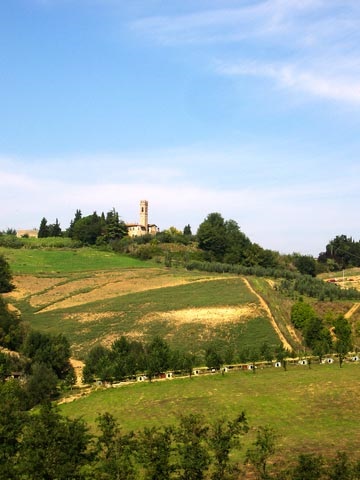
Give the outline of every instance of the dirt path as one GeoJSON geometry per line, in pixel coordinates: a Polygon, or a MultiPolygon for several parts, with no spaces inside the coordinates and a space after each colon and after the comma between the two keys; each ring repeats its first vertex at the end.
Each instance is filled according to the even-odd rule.
{"type": "Polygon", "coordinates": [[[254,289],[246,278],[242,277],[243,280],[246,285],[249,289],[258,299],[262,308],[264,309],[268,316],[273,327],[280,339],[284,348],[290,351],[292,351],[292,347],[288,342],[280,330],[273,316],[269,307],[265,301],[254,289]]]}
{"type": "Polygon", "coordinates": [[[70,358],[70,362],[74,370],[76,377],[76,386],[80,387],[83,386],[83,369],[85,365],[82,361],[74,359],[75,358],[70,358]]]}
{"type": "Polygon", "coordinates": [[[286,327],[293,340],[296,342],[294,343],[300,344],[302,343],[298,335],[293,326],[286,322],[286,327]]]}
{"type": "Polygon", "coordinates": [[[346,319],[349,319],[357,310],[360,306],[360,303],[355,303],[350,309],[344,316],[346,319]]]}

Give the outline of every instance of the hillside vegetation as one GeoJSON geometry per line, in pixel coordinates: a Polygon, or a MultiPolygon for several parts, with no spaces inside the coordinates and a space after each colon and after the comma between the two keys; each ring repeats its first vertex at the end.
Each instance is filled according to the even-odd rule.
{"type": "MultiPolygon", "coordinates": [[[[190,270],[94,249],[43,249],[1,249],[12,268],[14,289],[8,287],[4,296],[10,304],[2,307],[8,318],[19,323],[19,340],[5,321],[15,346],[20,345],[23,357],[6,364],[6,372],[13,372],[13,365],[24,363],[26,389],[18,396],[26,398],[28,408],[47,398],[57,399],[62,388],[61,412],[76,423],[81,415],[95,435],[99,436],[99,415],[105,417],[109,411],[126,437],[131,432],[167,431],[176,428],[182,415],[194,413],[210,425],[214,419],[230,419],[244,411],[250,426],[243,448],[232,455],[232,462],[242,462],[262,426],[276,435],[276,448],[271,462],[277,468],[283,462],[291,462],[304,453],[321,455],[330,460],[337,451],[351,451],[360,447],[358,408],[354,408],[359,394],[359,363],[345,361],[352,342],[347,343],[345,351],[337,349],[340,340],[339,313],[354,343],[358,345],[360,309],[356,297],[336,296],[330,301],[333,290],[342,291],[331,279],[331,288],[313,297],[299,295],[299,287],[321,290],[325,282],[307,277],[282,278],[250,275],[217,266],[215,271],[190,270]],[[197,366],[208,362],[208,351],[218,353],[225,364],[255,362],[261,358],[269,360],[258,365],[253,372],[231,369],[227,372],[180,378],[178,371],[172,380],[159,380],[166,368],[155,370],[154,382],[118,382],[145,372],[150,379],[149,346],[150,339],[163,339],[173,352],[194,356],[197,366]],[[320,324],[332,346],[326,352],[339,352],[334,365],[314,363],[308,366],[288,361],[287,370],[270,366],[281,343],[283,354],[308,355],[320,324]],[[98,364],[90,362],[101,349],[105,360],[123,359],[121,348],[130,342],[145,344],[145,368],[127,375],[115,369],[99,373],[98,364]],[[105,381],[101,387],[73,387],[75,380],[72,367],[82,363],[74,359],[86,360],[87,376],[105,381]],[[20,310],[22,319],[34,329],[29,331],[17,314],[20,310]],[[31,370],[30,376],[25,372],[26,362],[31,370]],[[344,366],[339,369],[340,353],[344,366]],[[60,374],[54,377],[56,367],[60,374]]],[[[352,270],[348,280],[352,287],[358,287],[356,272],[352,270]]],[[[3,409],[11,411],[11,406],[8,402],[3,409]]],[[[11,382],[5,381],[3,394],[11,382]]],[[[41,409],[40,418],[49,414],[41,409]]],[[[347,273],[343,272],[343,288],[347,273]]]]}
{"type": "MultiPolygon", "coordinates": [[[[201,359],[207,345],[215,343],[222,355],[230,361],[239,361],[244,351],[260,349],[264,342],[274,347],[280,343],[299,352],[302,348],[302,339],[292,326],[290,320],[290,310],[294,300],[280,293],[277,288],[279,281],[256,277],[247,277],[251,284],[247,284],[243,276],[210,272],[187,271],[182,268],[165,267],[150,261],[145,262],[126,256],[90,248],[72,249],[4,249],[0,251],[8,260],[14,274],[15,290],[7,295],[7,299],[21,310],[23,319],[30,323],[32,327],[45,332],[66,334],[71,344],[73,355],[77,358],[84,358],[91,347],[99,343],[108,346],[123,334],[131,339],[147,341],[156,335],[163,337],[175,348],[192,352],[201,359]],[[277,324],[275,330],[272,316],[277,324]]],[[[353,307],[354,301],[330,302],[312,302],[321,315],[325,310],[345,314],[353,307]]],[[[354,311],[352,318],[355,333],[358,329],[360,311],[354,311]]]]}
{"type": "Polygon", "coordinates": [[[91,346],[97,343],[109,345],[122,335],[137,339],[147,339],[155,335],[163,336],[176,348],[189,350],[201,355],[205,345],[213,340],[228,350],[229,344],[235,351],[252,346],[259,346],[266,341],[276,346],[280,341],[273,329],[266,313],[262,308],[257,298],[248,288],[240,276],[208,274],[161,267],[109,253],[85,249],[77,251],[49,251],[33,250],[26,252],[19,250],[11,250],[12,258],[8,258],[14,267],[16,289],[6,297],[22,311],[23,318],[40,330],[55,333],[61,331],[70,339],[74,356],[83,357],[91,346]],[[51,263],[53,270],[47,268],[51,263]]]}

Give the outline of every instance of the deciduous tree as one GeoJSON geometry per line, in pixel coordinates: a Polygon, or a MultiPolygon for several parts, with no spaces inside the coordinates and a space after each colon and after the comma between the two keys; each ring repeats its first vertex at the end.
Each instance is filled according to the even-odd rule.
{"type": "Polygon", "coordinates": [[[275,453],[275,445],[276,435],[273,428],[269,426],[265,426],[263,427],[259,427],[257,431],[256,439],[251,447],[247,450],[245,462],[250,464],[254,467],[257,474],[259,480],[267,480],[270,478],[268,470],[268,461],[271,456],[275,453]]]}

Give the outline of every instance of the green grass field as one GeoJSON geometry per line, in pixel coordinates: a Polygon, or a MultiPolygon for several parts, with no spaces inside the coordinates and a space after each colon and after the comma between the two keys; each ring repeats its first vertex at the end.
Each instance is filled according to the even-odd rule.
{"type": "Polygon", "coordinates": [[[224,305],[232,307],[249,303],[256,303],[256,298],[245,286],[241,278],[189,283],[191,284],[155,289],[116,297],[105,301],[99,301],[62,310],[49,311],[30,316],[32,326],[40,330],[57,333],[61,324],[61,331],[68,336],[73,346],[74,355],[81,358],[85,355],[90,345],[125,335],[146,340],[158,335],[168,340],[173,348],[200,353],[205,344],[215,341],[224,352],[232,344],[235,351],[252,346],[259,346],[265,341],[275,345],[280,342],[266,317],[257,317],[235,323],[221,324],[206,326],[206,317],[203,322],[193,322],[177,323],[166,317],[166,312],[191,309],[220,307],[224,305]],[[85,314],[94,319],[81,324],[85,314]]]}
{"type": "Polygon", "coordinates": [[[76,272],[84,272],[104,270],[109,270],[121,268],[146,268],[154,264],[150,262],[145,262],[132,258],[112,253],[85,247],[77,249],[28,249],[24,248],[18,249],[11,249],[0,247],[0,254],[4,255],[10,265],[14,275],[21,274],[31,274],[35,275],[48,274],[53,275],[76,272]]]}
{"type": "Polygon", "coordinates": [[[264,341],[277,346],[279,340],[265,314],[261,311],[229,322],[225,311],[223,318],[214,318],[214,310],[224,308],[232,309],[259,304],[256,296],[249,291],[240,277],[187,271],[180,268],[167,268],[151,262],[145,262],[109,252],[89,248],[71,249],[34,249],[30,248],[12,249],[0,248],[0,254],[4,254],[18,280],[18,295],[10,296],[12,303],[21,310],[23,319],[36,329],[52,333],[63,333],[70,339],[73,357],[84,358],[91,347],[97,343],[110,344],[122,335],[146,341],[157,335],[166,339],[173,348],[198,354],[201,359],[207,344],[215,342],[223,353],[230,348],[236,353],[249,347],[259,347],[264,341]],[[196,317],[201,310],[201,319],[196,317]]]}
{"type": "MultiPolygon", "coordinates": [[[[4,254],[25,293],[11,297],[11,302],[21,310],[23,317],[33,328],[48,332],[66,334],[71,343],[73,356],[84,359],[90,347],[97,343],[109,345],[121,335],[145,341],[156,335],[162,336],[176,349],[195,352],[201,357],[207,344],[215,342],[223,354],[230,349],[237,355],[248,348],[259,348],[265,341],[272,345],[278,345],[280,341],[266,315],[261,309],[254,315],[241,314],[236,321],[227,321],[228,313],[224,313],[223,321],[218,317],[214,322],[213,311],[222,308],[233,309],[246,306],[260,306],[257,297],[249,291],[240,277],[225,274],[221,275],[202,272],[189,272],[180,268],[167,268],[153,262],[145,262],[110,252],[87,248],[70,249],[62,248],[31,248],[9,249],[1,247],[0,254],[4,254]],[[202,309],[200,320],[196,317],[202,309]],[[185,318],[193,311],[193,316],[185,318]],[[174,312],[179,312],[177,318],[174,312]]],[[[251,277],[250,281],[255,289],[267,302],[281,331],[296,351],[301,349],[299,341],[289,335],[290,312],[293,301],[279,294],[267,279],[251,277]]],[[[331,308],[335,312],[342,308],[341,313],[345,313],[352,305],[348,304],[330,304],[331,308]]],[[[354,332],[358,327],[357,312],[353,316],[354,332]]]]}
{"type": "MultiPolygon", "coordinates": [[[[256,374],[242,371],[189,378],[168,380],[149,383],[137,383],[109,389],[100,389],[88,396],[60,406],[62,413],[72,417],[82,416],[92,429],[96,429],[96,418],[99,413],[110,412],[118,419],[121,428],[125,431],[141,429],[146,426],[165,425],[176,423],[181,414],[194,413],[202,414],[208,419],[224,416],[233,418],[244,409],[252,430],[259,425],[272,425],[279,437],[277,448],[279,454],[286,457],[309,451],[320,453],[330,456],[337,450],[357,451],[360,447],[360,410],[357,406],[360,390],[359,378],[360,364],[346,364],[341,370],[337,364],[332,365],[313,365],[311,369],[301,366],[289,366],[289,370],[270,368],[259,369],[256,374]]],[[[253,437],[250,433],[248,441],[253,437]]]]}

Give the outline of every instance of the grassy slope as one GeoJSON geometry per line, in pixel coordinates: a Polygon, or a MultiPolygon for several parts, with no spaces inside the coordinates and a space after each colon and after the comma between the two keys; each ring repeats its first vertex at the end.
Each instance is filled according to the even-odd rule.
{"type": "Polygon", "coordinates": [[[54,275],[75,272],[95,271],[122,268],[145,268],[152,264],[128,257],[118,255],[111,252],[106,252],[89,248],[70,249],[8,249],[0,246],[0,254],[4,255],[11,267],[13,274],[54,275]]]}
{"type": "Polygon", "coordinates": [[[68,404],[61,405],[61,410],[64,414],[75,417],[82,416],[94,428],[97,415],[106,411],[110,412],[117,418],[124,431],[141,429],[145,426],[166,425],[177,422],[179,415],[194,412],[200,413],[209,418],[224,416],[231,418],[244,409],[251,427],[268,424],[273,426],[279,435],[278,452],[287,455],[302,453],[308,450],[328,454],[334,453],[336,449],[358,450],[360,446],[360,410],[353,407],[357,404],[360,391],[358,380],[360,365],[347,363],[342,369],[335,365],[313,365],[311,370],[307,367],[291,366],[287,372],[281,369],[267,368],[260,370],[255,374],[246,372],[234,372],[223,375],[217,374],[206,376],[149,383],[138,383],[133,385],[99,391],[68,404]]]}
{"type": "Polygon", "coordinates": [[[105,302],[100,301],[59,311],[39,313],[31,318],[32,325],[41,330],[58,331],[61,324],[61,329],[69,338],[73,344],[77,355],[82,356],[87,347],[97,341],[126,334],[147,339],[155,335],[160,335],[169,340],[173,347],[197,352],[201,351],[201,345],[214,339],[226,349],[230,343],[237,349],[253,345],[260,345],[265,340],[276,345],[279,341],[267,319],[260,317],[244,322],[219,325],[208,327],[200,323],[193,323],[175,324],[165,318],[148,320],[144,323],[142,319],[154,313],[193,308],[229,306],[236,306],[257,301],[254,297],[246,288],[240,278],[200,282],[130,294],[109,299],[105,302]],[[110,316],[79,324],[79,320],[83,317],[84,313],[94,314],[94,312],[105,314],[111,312],[110,316]]]}
{"type": "MultiPolygon", "coordinates": [[[[154,263],[141,261],[112,253],[87,248],[77,249],[10,249],[0,248],[0,254],[4,254],[9,261],[14,274],[23,275],[32,275],[38,278],[58,279],[58,284],[69,285],[69,290],[62,294],[64,298],[75,296],[82,290],[72,291],[71,286],[77,281],[101,272],[109,272],[109,283],[112,272],[120,272],[130,268],[139,275],[139,279],[155,275],[170,278],[182,278],[192,284],[171,286],[118,296],[112,299],[99,300],[77,306],[33,314],[36,310],[31,304],[31,294],[25,298],[13,300],[23,313],[23,318],[31,323],[34,328],[55,333],[60,331],[66,334],[72,343],[74,356],[83,357],[90,346],[100,341],[109,343],[123,333],[145,339],[158,334],[168,339],[174,347],[200,352],[206,343],[215,340],[224,351],[230,346],[236,353],[250,346],[258,347],[265,341],[277,345],[279,341],[265,315],[244,322],[210,325],[202,325],[198,322],[177,324],[170,322],[165,318],[150,318],[153,313],[185,309],[243,305],[249,303],[258,303],[257,299],[245,288],[241,279],[223,275],[221,280],[203,281],[212,279],[217,275],[195,272],[189,272],[179,269],[169,269],[156,265],[157,271],[148,268],[154,269],[154,263]],[[83,315],[92,316],[89,321],[83,322],[83,315]]],[[[265,299],[285,336],[296,349],[300,347],[289,335],[287,328],[292,301],[278,294],[265,279],[250,278],[252,285],[265,299]]],[[[336,303],[328,306],[333,312],[344,313],[350,308],[351,304],[336,303]]],[[[360,331],[358,318],[360,310],[352,318],[354,332],[360,331]]],[[[84,293],[92,287],[86,286],[84,293]]]]}
{"type": "Polygon", "coordinates": [[[143,262],[111,253],[85,248],[74,250],[0,249],[8,259],[14,273],[20,275],[32,275],[38,278],[58,279],[58,285],[69,286],[68,292],[62,293],[63,297],[75,295],[80,291],[71,292],[71,285],[77,281],[96,273],[109,273],[109,283],[114,280],[110,278],[112,272],[130,268],[138,270],[139,281],[151,275],[192,282],[188,284],[151,289],[141,292],[127,294],[104,300],[102,299],[77,306],[34,314],[38,309],[30,305],[33,295],[12,300],[23,313],[23,318],[31,324],[33,328],[54,333],[62,332],[67,335],[73,347],[74,356],[82,358],[92,344],[99,342],[109,343],[122,334],[127,334],[134,337],[147,339],[157,334],[166,338],[173,347],[201,354],[206,344],[215,340],[224,351],[230,346],[235,352],[250,346],[260,346],[265,340],[272,344],[278,344],[279,340],[266,317],[262,316],[235,323],[208,325],[200,322],[175,324],[164,318],[148,318],[156,314],[183,309],[206,308],[227,306],[234,307],[250,303],[256,304],[257,300],[239,277],[234,278],[224,275],[221,280],[213,280],[216,275],[159,267],[155,272],[152,262],[143,262]],[[90,321],[83,322],[84,316],[91,317],[90,321]],[[141,319],[147,318],[146,323],[141,319]]]}
{"type": "MultiPolygon", "coordinates": [[[[211,417],[223,415],[233,417],[244,408],[252,426],[272,424],[280,435],[278,451],[296,453],[314,449],[326,453],[337,448],[360,449],[360,433],[358,427],[360,419],[360,411],[356,407],[359,394],[359,365],[350,364],[341,369],[336,366],[315,366],[311,369],[291,366],[288,372],[278,369],[264,369],[254,374],[245,372],[235,372],[224,376],[218,375],[145,384],[140,384],[97,392],[73,403],[60,406],[65,414],[76,416],[82,415],[94,427],[96,417],[100,412],[109,411],[117,417],[125,430],[141,428],[146,425],[166,424],[173,423],[181,413],[198,412],[211,417]]],[[[29,304],[30,297],[18,302],[32,325],[42,330],[60,331],[69,335],[78,353],[97,338],[102,338],[108,333],[121,333],[134,328],[141,313],[202,306],[233,305],[255,301],[240,279],[227,278],[221,281],[201,282],[128,295],[64,310],[33,315],[34,310],[29,304]],[[87,312],[105,312],[111,309],[120,313],[118,318],[79,324],[76,320],[65,320],[64,314],[80,315],[87,312]]],[[[108,253],[88,249],[76,250],[14,250],[0,249],[9,260],[14,274],[31,274],[40,277],[64,277],[69,282],[95,271],[143,267],[144,276],[149,264],[108,253]]],[[[279,343],[267,320],[259,318],[237,326],[234,331],[228,326],[212,333],[226,342],[249,344],[265,339],[279,343]]],[[[196,332],[193,325],[183,325],[174,336],[174,329],[163,323],[150,323],[141,327],[149,333],[167,334],[174,344],[190,346],[198,333],[204,342],[205,329],[196,332]]],[[[275,316],[286,318],[287,305],[271,295],[272,291],[262,281],[254,285],[267,301],[275,316]],[[275,312],[277,301],[279,313],[275,312]]],[[[187,272],[171,270],[170,275],[191,275],[187,272]]],[[[197,280],[210,276],[197,273],[197,280]]]]}

